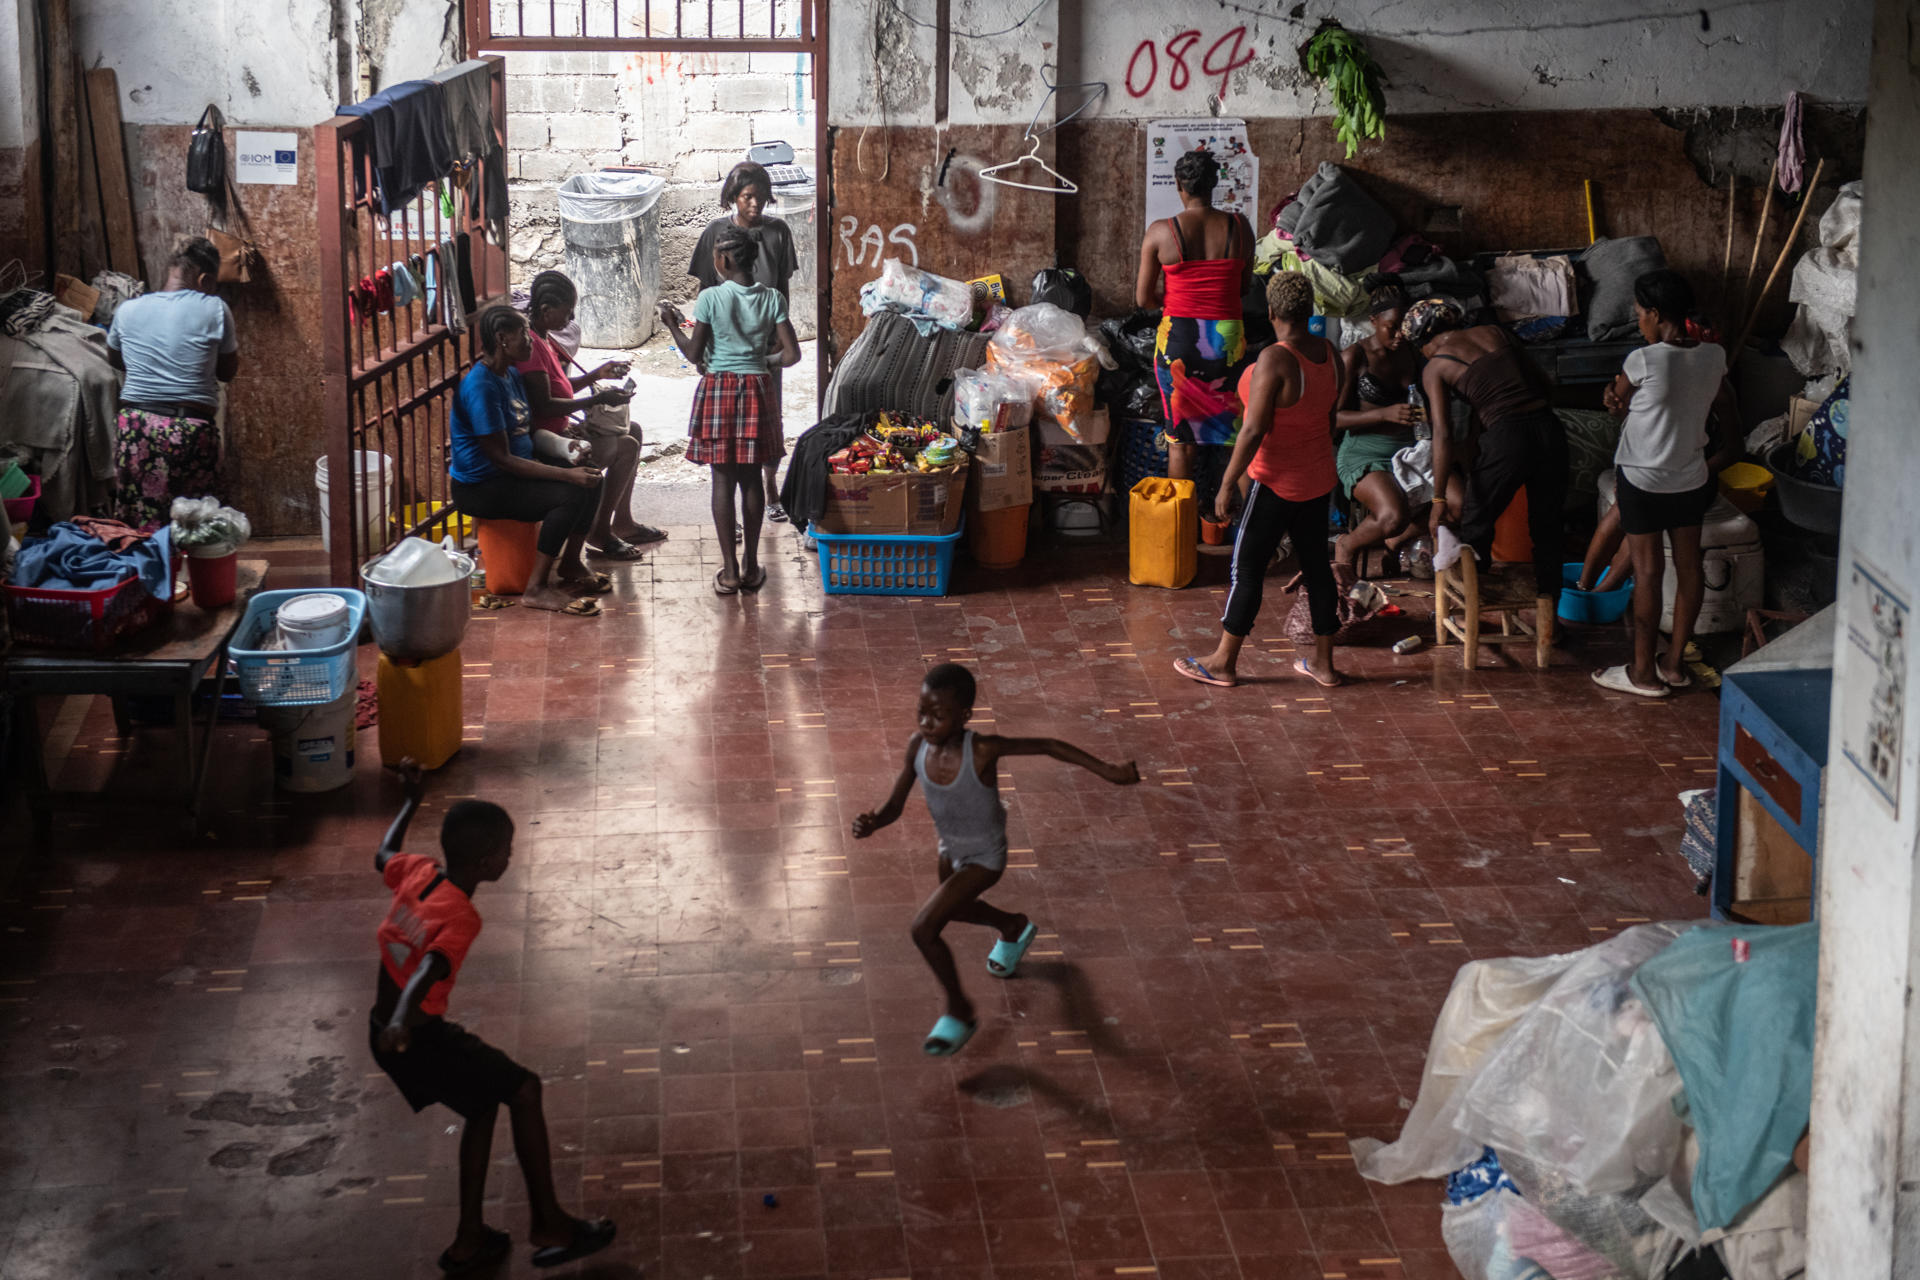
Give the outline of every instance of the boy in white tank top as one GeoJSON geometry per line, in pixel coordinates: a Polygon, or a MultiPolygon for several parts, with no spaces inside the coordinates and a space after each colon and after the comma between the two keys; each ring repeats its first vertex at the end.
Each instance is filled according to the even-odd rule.
{"type": "Polygon", "coordinates": [[[928,670],[920,692],[917,733],[909,741],[903,768],[885,805],[855,817],[851,834],[859,840],[898,820],[916,779],[920,780],[940,839],[939,884],[914,918],[911,936],[945,991],[947,1008],[925,1040],[924,1051],[931,1056],[949,1056],[959,1051],[978,1028],[973,1006],[962,989],[953,955],[940,933],[954,920],[995,928],[1000,935],[988,956],[988,972],[1003,979],[1012,977],[1037,934],[1037,926],[1023,914],[1002,911],[981,898],[1002,877],[1006,864],[1006,813],[997,788],[997,763],[1004,756],[1043,755],[1079,766],[1119,786],[1140,781],[1134,761],[1110,765],[1071,745],[1054,739],[1011,738],[977,734],[966,728],[976,697],[975,679],[965,667],[948,663],[928,670]]]}

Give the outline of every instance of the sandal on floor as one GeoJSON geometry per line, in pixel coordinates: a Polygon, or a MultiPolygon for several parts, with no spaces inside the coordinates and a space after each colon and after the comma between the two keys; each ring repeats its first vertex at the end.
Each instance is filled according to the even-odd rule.
{"type": "Polygon", "coordinates": [[[1661,654],[1656,658],[1656,675],[1667,687],[1676,691],[1683,691],[1691,688],[1694,682],[1692,677],[1685,668],[1681,668],[1681,678],[1677,681],[1668,681],[1664,675],[1660,674],[1661,663],[1669,655],[1661,654]]]}
{"type": "Polygon", "coordinates": [[[452,1258],[450,1249],[442,1252],[437,1261],[440,1270],[448,1276],[463,1275],[496,1264],[511,1252],[511,1238],[507,1232],[488,1227],[483,1229],[485,1233],[484,1243],[475,1253],[463,1259],[452,1258]]]}
{"type": "Polygon", "coordinates": [[[610,537],[606,543],[600,546],[596,546],[590,543],[585,548],[588,554],[602,559],[620,562],[630,562],[640,559],[643,553],[638,546],[616,537],[610,537]]]}
{"type": "Polygon", "coordinates": [[[716,571],[713,581],[713,590],[717,596],[733,596],[739,594],[740,588],[739,584],[729,585],[723,582],[724,570],[716,571]]]}
{"type": "Polygon", "coordinates": [[[977,1022],[972,1023],[964,1022],[950,1015],[942,1015],[927,1036],[922,1050],[929,1056],[942,1057],[956,1055],[971,1038],[977,1029],[977,1022]]]}
{"type": "Polygon", "coordinates": [[[1314,674],[1303,659],[1296,659],[1293,665],[1296,672],[1305,676],[1318,686],[1324,688],[1337,688],[1347,684],[1344,676],[1336,672],[1333,681],[1326,681],[1314,674]]]}
{"type": "Polygon", "coordinates": [[[1221,678],[1213,675],[1195,658],[1190,656],[1175,660],[1174,667],[1176,673],[1196,682],[1216,687],[1232,688],[1237,686],[1237,680],[1221,678]]]}
{"type": "Polygon", "coordinates": [[[987,959],[987,968],[993,976],[1003,979],[1014,977],[1018,967],[1037,935],[1037,925],[1030,921],[1016,941],[996,940],[987,959]]]}
{"type": "Polygon", "coordinates": [[[599,617],[602,611],[597,601],[591,598],[579,598],[572,601],[557,612],[567,616],[586,617],[599,617]]]}
{"type": "Polygon", "coordinates": [[[489,611],[496,611],[511,607],[518,602],[505,596],[490,594],[484,594],[474,601],[474,607],[489,611]]]}
{"type": "Polygon", "coordinates": [[[756,566],[755,575],[741,579],[740,590],[751,593],[757,593],[765,584],[767,580],[767,573],[764,566],[756,566]]]}
{"type": "Polygon", "coordinates": [[[589,1221],[575,1219],[572,1229],[572,1237],[566,1245],[540,1247],[533,1252],[531,1261],[535,1267],[548,1268],[559,1266],[591,1255],[608,1247],[614,1240],[617,1230],[616,1225],[608,1219],[602,1218],[589,1221]]]}
{"type": "Polygon", "coordinates": [[[587,577],[562,580],[561,585],[563,589],[584,596],[596,596],[609,594],[613,589],[613,583],[609,574],[592,571],[587,577]]]}
{"type": "Polygon", "coordinates": [[[1651,699],[1660,699],[1671,696],[1671,689],[1663,683],[1654,689],[1644,688],[1633,682],[1624,664],[1595,671],[1592,675],[1593,682],[1605,689],[1651,699]]]}
{"type": "Polygon", "coordinates": [[[637,526],[633,535],[626,540],[630,545],[641,547],[666,540],[668,536],[667,531],[642,524],[637,526]]]}

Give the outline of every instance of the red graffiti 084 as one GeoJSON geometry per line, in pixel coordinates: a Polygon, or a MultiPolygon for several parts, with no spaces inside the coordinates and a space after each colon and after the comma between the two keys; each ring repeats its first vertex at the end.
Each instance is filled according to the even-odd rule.
{"type": "MultiPolygon", "coordinates": [[[[1204,38],[1200,31],[1189,29],[1177,33],[1159,47],[1150,39],[1140,42],[1129,61],[1125,82],[1128,93],[1136,99],[1146,96],[1155,87],[1160,71],[1160,47],[1164,48],[1168,63],[1167,88],[1183,92],[1193,84],[1193,74],[1186,57],[1204,38]]],[[[1204,77],[1219,77],[1219,96],[1226,97],[1230,73],[1252,62],[1255,52],[1248,46],[1245,26],[1237,26],[1219,37],[1208,47],[1199,68],[1204,77]]]]}

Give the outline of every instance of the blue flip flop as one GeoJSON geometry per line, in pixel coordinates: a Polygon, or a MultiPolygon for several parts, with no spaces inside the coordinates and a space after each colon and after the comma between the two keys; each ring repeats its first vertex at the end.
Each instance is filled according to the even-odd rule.
{"type": "Polygon", "coordinates": [[[1004,979],[1013,977],[1026,953],[1037,936],[1037,925],[1030,921],[1019,937],[1015,942],[1008,942],[1003,939],[995,941],[987,960],[988,970],[993,976],[1004,979]]]}
{"type": "Polygon", "coordinates": [[[929,1056],[940,1057],[956,1055],[971,1038],[977,1029],[977,1023],[964,1022],[950,1015],[942,1015],[928,1034],[922,1049],[929,1056]]]}

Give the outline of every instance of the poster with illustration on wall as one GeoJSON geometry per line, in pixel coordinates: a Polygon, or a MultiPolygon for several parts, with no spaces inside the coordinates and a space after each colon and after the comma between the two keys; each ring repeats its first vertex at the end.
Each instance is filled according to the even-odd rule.
{"type": "Polygon", "coordinates": [[[1910,623],[1910,602],[1888,585],[1888,577],[1855,558],[1847,576],[1843,614],[1845,641],[1861,666],[1860,675],[1844,683],[1839,708],[1842,754],[1862,773],[1893,817],[1899,818],[1902,787],[1903,732],[1906,715],[1907,648],[1910,623]]]}
{"type": "Polygon", "coordinates": [[[1148,123],[1146,134],[1146,191],[1145,226],[1178,213],[1182,207],[1173,167],[1184,153],[1203,147],[1211,151],[1223,166],[1220,181],[1213,194],[1213,206],[1245,215],[1259,232],[1258,196],[1259,160],[1251,149],[1245,120],[1235,118],[1161,119],[1148,123]]]}

